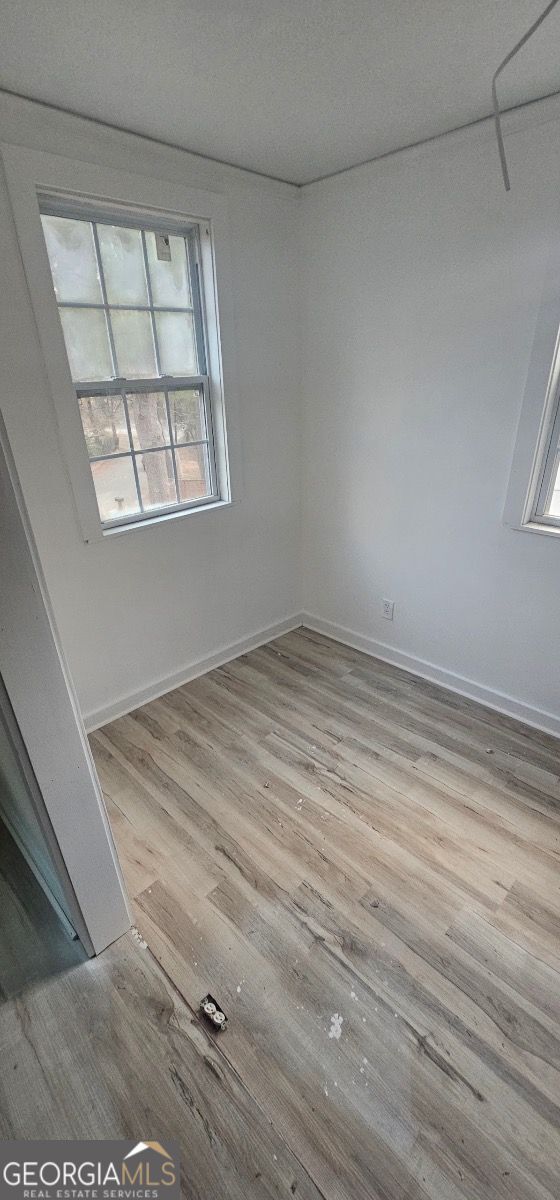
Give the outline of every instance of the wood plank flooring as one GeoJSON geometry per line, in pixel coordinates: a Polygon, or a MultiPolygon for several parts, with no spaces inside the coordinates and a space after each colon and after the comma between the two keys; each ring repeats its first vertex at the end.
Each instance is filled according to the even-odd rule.
{"type": "Polygon", "coordinates": [[[189,1197],[298,1196],[343,1200],[558,1200],[560,1173],[560,749],[557,740],[309,631],[297,630],[109,724],[90,739],[140,931],[150,950],[127,938],[93,962],[0,1012],[0,1045],[14,1042],[22,1070],[5,1085],[6,1136],[47,1136],[104,1136],[177,1136],[183,1148],[184,1194],[189,1197]],[[82,1032],[80,1065],[94,1080],[75,1106],[70,1071],[64,1070],[64,1101],[59,1097],[61,1069],[73,1065],[72,1039],[60,1033],[60,1005],[70,1028],[82,1032]],[[201,1026],[195,1010],[207,989],[219,998],[230,1020],[226,1033],[214,1036],[201,1026]],[[42,1073],[38,1100],[23,1099],[38,1062],[42,1073]]]}
{"type": "Polygon", "coordinates": [[[267,1120],[223,1055],[145,949],[129,934],[96,958],[0,1007],[0,1138],[114,1138],[140,1139],[147,1129],[163,1129],[181,1145],[182,1195],[191,1200],[258,1200],[281,1196],[320,1200],[320,1193],[273,1126],[267,1120]]]}

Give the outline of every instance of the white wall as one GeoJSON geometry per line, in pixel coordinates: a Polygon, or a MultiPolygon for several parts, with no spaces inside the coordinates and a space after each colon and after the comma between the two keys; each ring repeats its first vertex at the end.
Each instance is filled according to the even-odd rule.
{"type": "Polygon", "coordinates": [[[316,619],[351,640],[560,732],[560,540],[505,528],[502,511],[545,269],[552,242],[560,237],[558,105],[554,123],[534,124],[552,112],[545,104],[508,119],[507,145],[513,192],[504,193],[492,127],[488,124],[303,189],[304,210],[305,368],[304,608],[316,619]],[[381,618],[381,597],[395,600],[394,624],[381,618]]]}
{"type": "Polygon", "coordinates": [[[160,680],[186,674],[192,663],[296,615],[303,607],[323,627],[560,732],[559,657],[560,543],[552,538],[513,531],[502,524],[502,510],[545,269],[552,240],[560,236],[558,108],[545,103],[507,120],[512,193],[503,192],[492,129],[489,124],[298,190],[0,94],[2,140],[225,193],[230,217],[244,487],[234,506],[88,545],[81,540],[58,444],[50,399],[5,188],[0,182],[0,250],[3,272],[0,329],[0,399],[63,642],[85,717],[125,706],[160,680]],[[304,295],[304,460],[301,454],[300,296],[304,295]],[[393,625],[379,616],[383,595],[396,601],[393,625]],[[305,497],[302,544],[300,490],[305,497]]]}
{"type": "Polygon", "coordinates": [[[239,395],[242,488],[231,508],[191,516],[85,546],[81,538],[58,442],[54,417],[4,180],[0,178],[0,253],[3,271],[0,304],[0,401],[66,655],[86,719],[104,713],[167,677],[184,675],[194,662],[289,618],[300,609],[300,375],[297,300],[297,190],[9,96],[0,93],[1,140],[176,182],[225,194],[228,202],[239,395]]]}

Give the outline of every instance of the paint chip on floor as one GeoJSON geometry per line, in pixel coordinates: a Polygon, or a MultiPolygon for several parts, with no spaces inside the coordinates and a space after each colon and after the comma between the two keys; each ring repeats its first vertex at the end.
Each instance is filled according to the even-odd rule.
{"type": "Polygon", "coordinates": [[[147,943],[143,938],[138,928],[133,926],[131,929],[132,936],[139,946],[144,949],[147,949],[147,943]]]}
{"type": "Polygon", "coordinates": [[[329,1038],[340,1040],[342,1029],[343,1017],[336,1012],[331,1018],[331,1027],[328,1034],[329,1038]]]}

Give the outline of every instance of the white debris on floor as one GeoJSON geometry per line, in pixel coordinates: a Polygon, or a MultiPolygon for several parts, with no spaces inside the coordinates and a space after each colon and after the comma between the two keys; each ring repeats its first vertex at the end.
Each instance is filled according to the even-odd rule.
{"type": "Polygon", "coordinates": [[[331,1018],[331,1027],[328,1036],[331,1038],[339,1040],[341,1036],[342,1029],[343,1017],[336,1012],[331,1018]]]}

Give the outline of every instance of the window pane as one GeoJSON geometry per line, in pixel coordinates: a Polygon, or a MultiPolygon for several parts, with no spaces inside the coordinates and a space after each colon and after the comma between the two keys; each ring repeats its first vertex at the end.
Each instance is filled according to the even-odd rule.
{"type": "Polygon", "coordinates": [[[113,377],[113,373],[105,314],[102,310],[90,309],[59,308],[59,312],[63,329],[70,368],[73,380],[77,381],[109,379],[113,377]]]}
{"type": "Polygon", "coordinates": [[[192,315],[184,313],[156,313],[156,324],[162,373],[170,375],[190,375],[197,374],[198,368],[192,315]]]}
{"type": "Polygon", "coordinates": [[[176,451],[177,470],[179,487],[180,499],[183,502],[210,495],[210,473],[207,446],[182,447],[176,451]]]}
{"type": "Polygon", "coordinates": [[[105,521],[135,514],[140,512],[131,457],[124,458],[108,459],[90,464],[92,473],[101,520],[105,521]]]}
{"type": "Polygon", "coordinates": [[[169,247],[171,254],[171,261],[160,260],[157,256],[155,234],[147,231],[146,242],[153,304],[174,307],[192,307],[188,273],[185,238],[173,235],[169,236],[169,247]]]}
{"type": "Polygon", "coordinates": [[[41,216],[56,296],[59,301],[69,302],[101,303],[102,299],[91,223],[57,216],[41,216]]]}
{"type": "Polygon", "coordinates": [[[548,510],[548,514],[554,517],[560,517],[560,461],[556,469],[556,474],[550,499],[548,510]]]}
{"type": "Polygon", "coordinates": [[[79,398],[80,411],[86,443],[90,457],[115,454],[130,451],[130,446],[122,398],[120,395],[99,395],[79,398]]]}
{"type": "Polygon", "coordinates": [[[176,443],[202,440],[207,437],[206,425],[202,389],[195,389],[169,391],[169,399],[173,438],[176,443]]]}
{"type": "Polygon", "coordinates": [[[147,449],[151,447],[168,444],[170,440],[167,418],[165,395],[162,391],[157,393],[141,393],[127,394],[128,405],[133,441],[135,449],[147,449]]]}
{"type": "Polygon", "coordinates": [[[157,373],[155,359],[151,319],[149,313],[129,310],[113,310],[110,314],[117,359],[118,372],[120,377],[132,378],[155,377],[157,373]]]}
{"type": "Polygon", "coordinates": [[[148,299],[141,234],[139,230],[98,224],[97,229],[107,295],[109,304],[135,304],[143,305],[148,303],[148,299]]]}
{"type": "Polygon", "coordinates": [[[173,468],[172,456],[170,450],[163,450],[136,456],[136,460],[143,504],[145,511],[177,503],[177,499],[173,468]]]}

